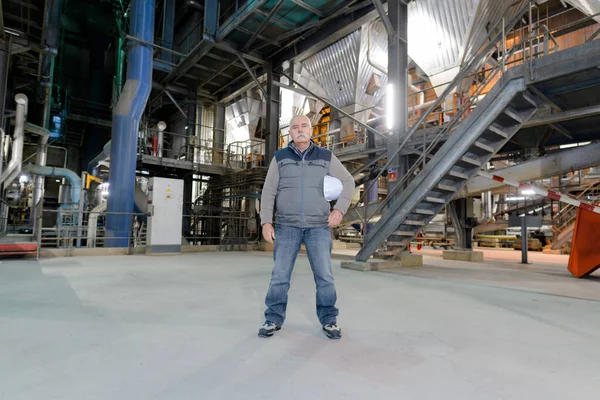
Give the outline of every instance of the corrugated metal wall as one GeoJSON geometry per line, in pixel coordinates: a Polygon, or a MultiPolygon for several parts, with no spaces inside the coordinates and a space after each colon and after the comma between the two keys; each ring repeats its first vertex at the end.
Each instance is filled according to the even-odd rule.
{"type": "MultiPolygon", "coordinates": [[[[465,46],[479,2],[487,2],[483,0],[420,0],[410,3],[408,10],[408,47],[409,56],[430,76],[440,73],[459,64],[464,53],[465,46]]],[[[494,1],[494,3],[502,5],[506,1],[494,1]]]]}
{"type": "Polygon", "coordinates": [[[346,106],[355,103],[355,90],[357,78],[358,60],[359,53],[361,32],[357,30],[322,50],[316,54],[303,61],[303,65],[308,69],[326,91],[331,101],[338,106],[346,106]]]}

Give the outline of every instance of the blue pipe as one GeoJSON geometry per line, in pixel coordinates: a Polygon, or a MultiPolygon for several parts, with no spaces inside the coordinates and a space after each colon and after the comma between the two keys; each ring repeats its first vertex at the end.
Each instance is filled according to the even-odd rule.
{"type": "MultiPolygon", "coordinates": [[[[127,55],[127,78],[113,115],[113,125],[112,130],[108,204],[107,208],[106,245],[110,247],[128,247],[132,232],[132,218],[134,199],[137,147],[137,140],[139,128],[139,123],[150,93],[152,84],[152,71],[153,51],[152,47],[130,40],[127,55]]],[[[155,0],[132,0],[131,7],[131,35],[149,43],[154,43],[154,22],[155,0]]]]}
{"type": "Polygon", "coordinates": [[[23,167],[22,171],[28,174],[49,177],[65,178],[71,183],[71,203],[75,204],[79,204],[80,196],[82,188],[82,180],[74,171],[64,168],[47,166],[43,166],[32,164],[28,164],[23,167]]]}

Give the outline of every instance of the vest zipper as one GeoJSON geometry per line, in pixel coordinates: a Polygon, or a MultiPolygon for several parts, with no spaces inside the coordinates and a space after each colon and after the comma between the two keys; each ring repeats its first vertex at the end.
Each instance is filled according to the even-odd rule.
{"type": "Polygon", "coordinates": [[[302,187],[301,193],[302,214],[301,212],[302,220],[302,226],[304,229],[305,225],[305,215],[304,210],[305,206],[304,201],[304,196],[305,176],[305,168],[304,170],[305,162],[305,156],[307,149],[306,151],[302,153],[301,167],[302,177],[301,187],[302,187]]]}

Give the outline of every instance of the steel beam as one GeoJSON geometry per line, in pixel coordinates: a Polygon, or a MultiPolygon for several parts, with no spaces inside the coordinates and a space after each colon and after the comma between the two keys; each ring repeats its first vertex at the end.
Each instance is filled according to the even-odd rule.
{"type": "Polygon", "coordinates": [[[235,60],[227,64],[208,78],[205,82],[201,83],[198,87],[200,89],[202,88],[209,83],[213,79],[218,76],[224,71],[230,67],[234,64],[235,64],[235,60]]]}
{"type": "Polygon", "coordinates": [[[173,103],[185,119],[189,118],[188,117],[187,115],[180,106],[170,92],[166,90],[164,90],[165,93],[173,103]]]}
{"type": "Polygon", "coordinates": [[[293,3],[307,10],[321,18],[325,15],[320,11],[314,7],[308,4],[301,0],[291,0],[293,3]]]}
{"type": "Polygon", "coordinates": [[[186,73],[202,58],[213,48],[214,44],[215,43],[205,38],[198,43],[191,52],[187,55],[185,59],[174,68],[161,82],[163,84],[167,84],[175,81],[178,77],[182,76],[186,73]]]}
{"type": "MultiPolygon", "coordinates": [[[[270,19],[274,22],[274,23],[287,30],[296,28],[295,27],[295,26],[279,19],[274,17],[270,19]]],[[[268,13],[265,12],[259,9],[258,8],[255,12],[260,15],[264,17],[268,17],[268,13]]]]}
{"type": "Polygon", "coordinates": [[[219,5],[219,0],[205,0],[204,9],[204,34],[208,35],[212,38],[216,38],[218,29],[219,5]]]}
{"type": "Polygon", "coordinates": [[[242,49],[237,45],[231,42],[230,42],[224,40],[215,44],[215,47],[232,54],[241,54],[245,58],[256,63],[263,64],[265,61],[262,56],[254,52],[248,52],[242,49]]]}
{"type": "Polygon", "coordinates": [[[262,22],[251,37],[246,43],[241,51],[246,51],[253,44],[257,37],[267,26],[271,20],[276,14],[286,1],[284,0],[279,0],[273,7],[270,11],[268,15],[262,22]]]}
{"type": "Polygon", "coordinates": [[[243,57],[238,53],[237,55],[240,60],[243,64],[247,71],[263,94],[265,99],[269,99],[269,96],[259,81],[254,73],[251,68],[243,57]]]}
{"type": "Polygon", "coordinates": [[[275,152],[279,146],[279,126],[280,104],[280,89],[276,85],[272,84],[280,78],[274,73],[272,64],[269,63],[265,65],[267,80],[267,108],[266,112],[267,130],[265,141],[265,167],[269,164],[273,158],[275,152]]]}
{"type": "Polygon", "coordinates": [[[217,33],[217,42],[219,42],[231,33],[237,26],[241,24],[249,17],[257,11],[267,0],[249,0],[246,4],[236,11],[236,13],[229,18],[222,24],[217,33]]]}
{"type": "MultiPolygon", "coordinates": [[[[281,47],[281,44],[276,40],[271,39],[266,37],[262,35],[258,35],[257,38],[272,45],[279,47],[281,47]]],[[[236,26],[236,28],[235,29],[246,34],[251,35],[255,33],[250,30],[240,26],[236,26]]]]}
{"type": "Polygon", "coordinates": [[[377,16],[377,12],[369,0],[364,7],[359,7],[354,11],[350,12],[345,8],[334,13],[335,17],[330,20],[324,25],[314,24],[319,29],[312,34],[308,34],[299,40],[293,42],[293,45],[284,47],[285,49],[278,52],[272,59],[273,65],[278,65],[287,60],[292,60],[300,61],[307,58],[352,32],[354,31],[377,16]]]}
{"type": "Polygon", "coordinates": [[[393,34],[388,36],[388,85],[385,99],[388,119],[392,118],[388,123],[388,144],[387,148],[389,168],[397,169],[397,175],[389,175],[388,182],[388,194],[396,187],[396,179],[400,180],[406,172],[407,162],[406,158],[398,154],[398,150],[407,133],[408,117],[408,106],[407,102],[408,86],[407,80],[408,56],[406,39],[407,35],[407,18],[408,10],[406,5],[397,1],[390,1],[388,5],[389,21],[393,34]],[[394,180],[389,180],[392,176],[394,180]]]}
{"type": "Polygon", "coordinates": [[[543,117],[535,118],[530,120],[523,125],[523,128],[527,128],[546,125],[559,123],[587,117],[599,115],[600,113],[600,106],[593,106],[584,108],[560,112],[543,117]]]}
{"type": "MultiPolygon", "coordinates": [[[[176,7],[175,9],[176,1],[174,0],[164,0],[163,16],[162,33],[162,46],[166,48],[172,50],[174,42],[174,35],[175,19],[176,7]]],[[[169,52],[163,51],[160,58],[168,63],[172,63],[172,56],[169,52]]]]}
{"type": "MultiPolygon", "coordinates": [[[[389,37],[391,37],[395,35],[395,29],[392,24],[380,0],[372,0],[372,1],[375,6],[380,17],[387,32],[389,37]]],[[[393,3],[397,3],[399,2],[395,2],[393,3]]],[[[403,6],[406,7],[406,5],[403,6]]]]}

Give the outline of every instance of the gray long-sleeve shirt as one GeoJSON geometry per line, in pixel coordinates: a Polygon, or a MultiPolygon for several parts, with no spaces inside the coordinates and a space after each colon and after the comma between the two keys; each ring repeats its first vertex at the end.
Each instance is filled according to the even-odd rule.
{"type": "MultiPolygon", "coordinates": [[[[274,157],[271,161],[263,188],[261,198],[261,211],[260,209],[261,224],[269,223],[273,223],[273,217],[276,197],[278,192],[280,180],[278,163],[274,157]]],[[[355,183],[353,178],[337,157],[332,154],[328,174],[340,180],[343,185],[343,190],[334,207],[344,215],[351,203],[355,187],[355,183]]]]}

